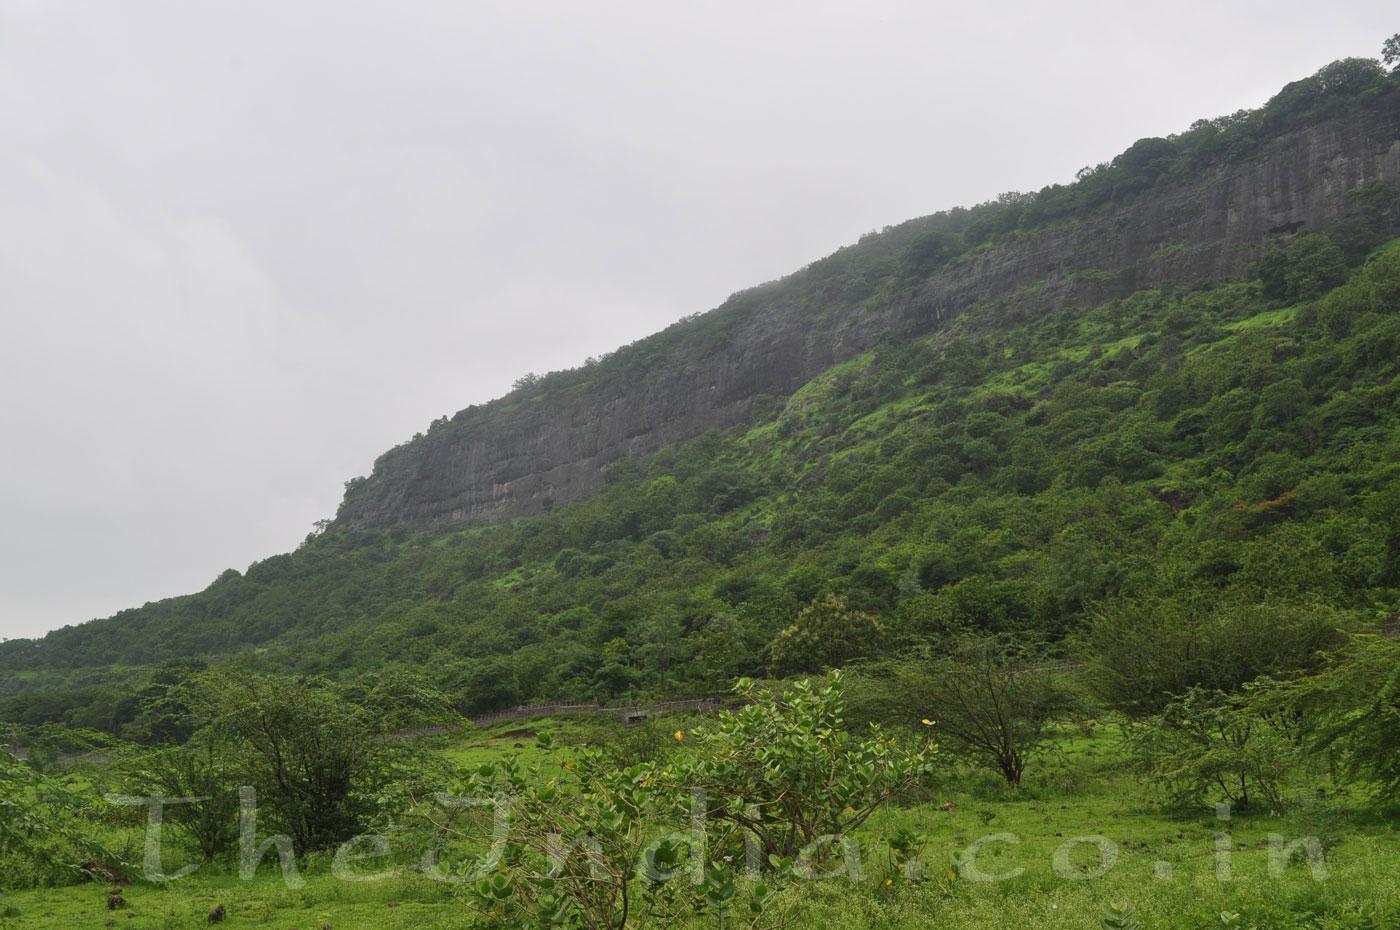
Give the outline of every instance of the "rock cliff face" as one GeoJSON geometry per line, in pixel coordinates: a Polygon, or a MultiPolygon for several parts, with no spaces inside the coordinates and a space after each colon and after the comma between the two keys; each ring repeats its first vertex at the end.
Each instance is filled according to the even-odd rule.
{"type": "Polygon", "coordinates": [[[1221,165],[1112,210],[1036,232],[1002,246],[965,255],[927,280],[913,298],[841,312],[818,311],[757,289],[705,316],[690,319],[631,348],[646,364],[600,366],[459,414],[379,458],[370,477],[351,483],[335,523],[342,527],[463,525],[538,513],[598,491],[608,466],[624,458],[650,455],[667,445],[745,421],[759,396],[786,396],[834,363],[859,353],[890,333],[927,334],[972,307],[1011,312],[1042,312],[1064,306],[1093,305],[1149,287],[1193,284],[1240,275],[1276,237],[1325,228],[1343,216],[1354,188],[1376,179],[1400,184],[1400,94],[1391,93],[1348,115],[1306,126],[1273,139],[1246,159],[1221,165]]]}

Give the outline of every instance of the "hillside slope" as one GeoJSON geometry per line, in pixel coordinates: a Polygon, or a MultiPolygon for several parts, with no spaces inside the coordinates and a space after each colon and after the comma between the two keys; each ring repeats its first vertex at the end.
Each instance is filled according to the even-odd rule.
{"type": "Polygon", "coordinates": [[[587,368],[529,384],[500,401],[461,412],[380,458],[369,478],[351,483],[336,522],[341,527],[462,525],[543,512],[600,490],[607,468],[621,459],[645,457],[670,444],[749,420],[756,398],[789,395],[823,370],[867,350],[892,334],[923,335],[973,306],[1002,302],[1009,312],[1042,312],[1065,306],[1091,306],[1145,288],[1223,280],[1240,275],[1280,236],[1324,229],[1341,220],[1351,204],[1349,193],[1371,181],[1400,182],[1400,94],[1391,89],[1318,119],[1285,119],[1277,102],[1257,117],[1201,127],[1173,139],[1144,140],[1080,184],[1067,205],[1056,208],[1062,192],[1049,188],[1038,197],[917,220],[873,236],[781,282],[738,294],[714,312],[679,324],[587,368]]]}
{"type": "Polygon", "coordinates": [[[1149,140],[1070,187],[903,224],[582,370],[547,377],[488,407],[468,411],[382,458],[374,477],[351,488],[336,526],[295,551],[222,575],[207,590],[0,647],[0,716],[29,723],[57,720],[140,736],[143,694],[183,672],[160,664],[252,654],[251,662],[347,677],[395,663],[426,670],[473,712],[540,697],[597,697],[703,689],[734,675],[810,669],[976,627],[1063,640],[1100,609],[1209,610],[1226,603],[1346,613],[1359,623],[1377,623],[1400,602],[1400,248],[1384,242],[1399,232],[1397,81],[1372,70],[1365,81],[1293,84],[1264,110],[1198,126],[1174,140],[1149,140]],[[505,492],[474,512],[466,502],[471,449],[516,448],[486,429],[497,422],[534,437],[529,456],[570,431],[550,418],[577,415],[608,424],[721,358],[749,358],[740,336],[779,318],[794,320],[787,389],[756,391],[644,432],[616,426],[628,454],[583,456],[576,499],[527,518],[470,525],[518,503],[526,474],[496,473],[505,492]],[[794,653],[791,627],[838,652],[794,653]],[[689,425],[649,457],[641,454],[677,423],[689,425]]]}

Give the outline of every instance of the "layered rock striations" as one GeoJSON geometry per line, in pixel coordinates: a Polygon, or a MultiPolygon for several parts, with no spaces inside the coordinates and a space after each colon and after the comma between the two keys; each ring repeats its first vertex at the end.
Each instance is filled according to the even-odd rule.
{"type": "Polygon", "coordinates": [[[647,456],[673,443],[746,421],[757,398],[788,395],[832,364],[862,352],[890,334],[928,334],[970,308],[1022,313],[1101,303],[1151,286],[1185,286],[1242,275],[1278,237],[1325,229],[1346,214],[1352,191],[1372,180],[1400,184],[1400,94],[1389,93],[1344,116],[1298,128],[1270,140],[1245,158],[1210,167],[1188,180],[1158,186],[1133,201],[963,255],[896,300],[854,302],[843,310],[806,304],[781,287],[758,288],[624,350],[613,359],[460,413],[379,458],[370,477],[351,482],[335,523],[341,527],[424,527],[472,524],[542,512],[598,491],[609,466],[623,459],[647,456]]]}

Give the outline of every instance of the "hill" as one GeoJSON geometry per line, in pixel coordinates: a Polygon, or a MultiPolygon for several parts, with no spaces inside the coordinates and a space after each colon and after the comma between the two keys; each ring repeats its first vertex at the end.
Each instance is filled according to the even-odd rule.
{"type": "Polygon", "coordinates": [[[1246,273],[1274,239],[1329,227],[1347,215],[1353,190],[1371,181],[1400,181],[1400,100],[1369,63],[1340,62],[1310,79],[1290,85],[1261,110],[1198,123],[1181,135],[1141,140],[1110,162],[1081,172],[1077,183],[910,221],[874,234],[780,281],[737,294],[721,306],[574,371],[523,379],[511,396],[434,422],[425,433],[381,456],[368,477],[351,481],[336,520],[337,526],[435,528],[541,513],[599,491],[611,466],[716,429],[752,421],[753,406],[768,397],[787,397],[820,373],[887,340],[927,335],[964,311],[1001,308],[1003,315],[1094,305],[1144,289],[1226,280],[1246,273]]]}
{"type": "Polygon", "coordinates": [[[296,551],[225,573],[204,591],[0,647],[2,716],[23,723],[57,721],[140,737],[143,697],[193,663],[229,659],[344,677],[397,664],[424,668],[470,712],[532,700],[700,691],[734,675],[813,670],[976,627],[1064,641],[1107,605],[1226,602],[1341,611],[1372,625],[1396,610],[1400,567],[1400,247],[1386,242],[1400,231],[1400,82],[1371,62],[1348,60],[1290,85],[1263,107],[1140,143],[1071,184],[900,224],[581,369],[526,380],[501,401],[457,413],[381,457],[368,477],[351,482],[335,522],[296,551]]]}

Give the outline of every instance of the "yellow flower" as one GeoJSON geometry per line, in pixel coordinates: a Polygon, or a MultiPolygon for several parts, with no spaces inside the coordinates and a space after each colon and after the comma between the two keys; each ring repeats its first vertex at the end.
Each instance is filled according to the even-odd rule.
{"type": "Polygon", "coordinates": [[[887,878],[885,881],[885,885],[888,886],[892,885],[892,879],[887,878]]]}
{"type": "Polygon", "coordinates": [[[927,718],[921,719],[921,722],[924,726],[930,726],[934,725],[934,721],[927,718]]]}
{"type": "Polygon", "coordinates": [[[674,735],[675,740],[679,742],[684,741],[684,736],[683,731],[677,730],[674,735]]]}

